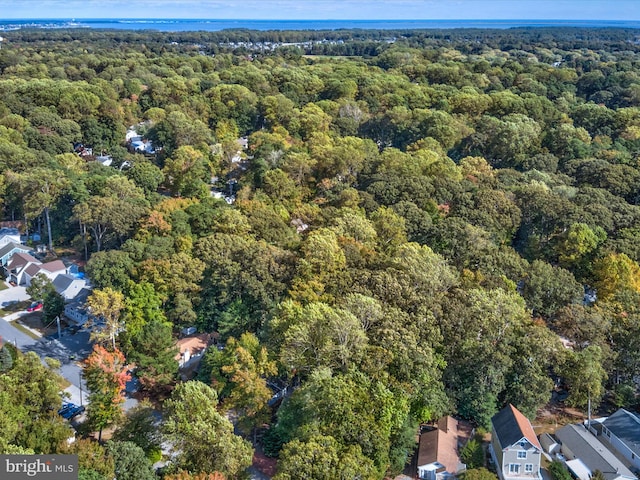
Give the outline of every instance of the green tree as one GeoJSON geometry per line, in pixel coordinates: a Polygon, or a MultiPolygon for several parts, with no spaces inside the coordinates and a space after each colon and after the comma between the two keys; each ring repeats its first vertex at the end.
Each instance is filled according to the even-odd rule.
{"type": "Polygon", "coordinates": [[[144,192],[124,176],[115,175],[106,179],[104,187],[104,195],[93,195],[73,207],[74,218],[83,226],[82,231],[87,227],[92,234],[92,238],[96,245],[96,250],[100,252],[106,240],[120,240],[131,232],[133,228],[146,212],[147,208],[147,202],[144,196],[144,192]]]}
{"type": "Polygon", "coordinates": [[[607,377],[607,373],[602,365],[604,360],[601,347],[595,345],[591,345],[580,351],[576,352],[570,350],[566,352],[567,358],[562,369],[562,373],[566,381],[569,388],[569,392],[568,403],[574,406],[583,408],[587,406],[589,399],[596,408],[605,393],[604,382],[607,377]]]}
{"type": "Polygon", "coordinates": [[[143,450],[148,458],[152,458],[161,453],[161,436],[156,424],[157,422],[156,413],[151,403],[147,401],[143,401],[127,412],[123,422],[116,430],[113,435],[112,439],[122,442],[132,442],[143,450]]]}
{"type": "MultiPolygon", "coordinates": [[[[483,467],[478,468],[473,468],[465,471],[462,477],[465,480],[496,480],[497,475],[491,472],[483,467]]],[[[554,479],[555,480],[566,480],[564,479],[554,479]]]]}
{"type": "Polygon", "coordinates": [[[9,371],[13,365],[13,358],[10,352],[8,346],[7,348],[0,337],[0,373],[4,373],[9,371]]]}
{"type": "Polygon", "coordinates": [[[157,192],[158,188],[164,181],[164,175],[159,167],[148,160],[136,159],[131,167],[125,171],[126,176],[136,184],[140,188],[144,191],[147,198],[151,198],[152,194],[157,192]]]}
{"type": "MultiPolygon", "coordinates": [[[[62,380],[57,373],[44,366],[38,356],[33,351],[23,354],[16,350],[13,359],[13,366],[7,371],[0,374],[0,451],[18,448],[29,449],[38,454],[55,453],[72,433],[69,427],[56,412],[61,406],[60,392],[62,385],[62,380]]],[[[8,351],[9,347],[5,344],[1,350],[8,351]]]]}
{"type": "Polygon", "coordinates": [[[220,390],[224,407],[233,410],[239,415],[239,425],[248,432],[254,432],[254,442],[257,427],[269,421],[270,411],[267,402],[272,396],[272,391],[267,387],[266,378],[277,373],[276,365],[274,361],[269,360],[267,349],[260,345],[258,338],[253,333],[244,333],[238,341],[232,337],[228,340],[223,351],[212,349],[213,354],[208,353],[209,360],[206,369],[214,387],[220,390]]]}
{"type": "Polygon", "coordinates": [[[170,158],[165,159],[165,165],[162,171],[165,177],[166,183],[170,190],[175,196],[184,197],[195,197],[200,198],[208,195],[208,185],[210,181],[211,173],[204,156],[201,152],[190,146],[182,146],[175,151],[170,158]]]}
{"type": "Polygon", "coordinates": [[[568,480],[572,478],[565,466],[559,461],[555,460],[550,463],[548,469],[551,475],[553,480],[568,480]]]}
{"type": "Polygon", "coordinates": [[[219,471],[230,477],[236,477],[250,465],[252,460],[252,450],[250,444],[234,434],[232,424],[216,410],[218,399],[215,391],[203,383],[196,381],[191,381],[178,385],[164,405],[166,417],[163,429],[176,454],[175,462],[177,466],[191,472],[208,472],[219,471]]]}
{"type": "Polygon", "coordinates": [[[92,334],[93,339],[103,343],[110,342],[113,350],[116,351],[116,338],[123,327],[121,319],[121,313],[124,308],[124,295],[120,292],[108,287],[102,290],[98,289],[94,290],[87,299],[87,304],[91,310],[93,316],[104,321],[104,328],[97,329],[93,329],[92,334]]]}
{"type": "Polygon", "coordinates": [[[115,475],[118,480],[155,480],[156,476],[151,464],[145,456],[145,452],[133,442],[112,440],[106,443],[106,451],[114,458],[114,471],[115,475]]]}
{"type": "Polygon", "coordinates": [[[380,478],[371,460],[362,455],[360,447],[356,445],[348,447],[343,446],[331,436],[315,435],[304,441],[296,439],[286,444],[280,455],[277,473],[273,480],[301,480],[305,479],[324,480],[345,479],[358,478],[364,480],[372,480],[380,478]]]}
{"type": "Polygon", "coordinates": [[[605,231],[600,227],[596,227],[592,229],[587,225],[583,223],[575,223],[568,229],[558,247],[559,256],[559,260],[562,265],[568,268],[575,267],[585,267],[582,263],[591,259],[592,254],[597,248],[601,244],[606,240],[607,236],[605,231]]]}
{"type": "Polygon", "coordinates": [[[132,348],[130,358],[136,365],[136,375],[140,380],[142,387],[153,392],[167,391],[176,379],[178,371],[178,363],[175,358],[177,351],[172,334],[172,328],[170,323],[153,320],[143,325],[139,333],[131,339],[132,348]]]}
{"type": "MultiPolygon", "coordinates": [[[[409,411],[407,397],[397,392],[393,392],[380,382],[372,379],[360,372],[352,370],[345,374],[332,374],[329,369],[323,368],[314,372],[307,382],[294,392],[291,398],[281,406],[278,412],[278,422],[272,429],[282,434],[286,442],[295,439],[304,440],[309,433],[331,436],[341,445],[345,447],[359,445],[363,455],[372,461],[380,478],[395,461],[390,458],[390,453],[399,450],[405,450],[401,463],[403,464],[410,446],[391,443],[402,438],[396,434],[403,428],[409,411]]],[[[414,445],[414,439],[410,438],[410,445],[414,445]]]]}
{"type": "Polygon", "coordinates": [[[304,308],[294,324],[289,325],[286,331],[280,354],[282,363],[292,374],[305,376],[318,367],[329,367],[333,369],[345,371],[360,360],[365,351],[367,338],[360,321],[350,313],[323,303],[312,303],[304,308]]]}
{"type": "Polygon", "coordinates": [[[482,441],[475,438],[473,438],[467,442],[460,452],[461,461],[466,464],[469,470],[484,467],[485,463],[485,454],[482,441]]]}
{"type": "Polygon", "coordinates": [[[543,261],[535,260],[531,265],[522,290],[522,295],[535,313],[548,317],[561,308],[567,305],[580,302],[584,294],[583,288],[569,271],[559,267],[554,267],[543,261]]]}
{"type": "Polygon", "coordinates": [[[8,183],[17,187],[23,200],[23,207],[27,218],[32,219],[43,213],[46,224],[49,250],[53,252],[53,240],[50,213],[51,210],[68,186],[68,180],[62,171],[56,171],[49,169],[37,168],[25,173],[19,173],[7,172],[6,176],[8,183]]]}
{"type": "Polygon", "coordinates": [[[30,285],[26,287],[26,292],[32,299],[37,300],[43,300],[51,291],[55,291],[55,287],[51,281],[47,276],[42,273],[40,273],[31,279],[30,285]]]}
{"type": "Polygon", "coordinates": [[[120,250],[110,250],[93,253],[86,266],[86,271],[88,276],[96,288],[103,289],[108,287],[120,291],[124,291],[131,277],[134,265],[132,258],[129,254],[120,250]]]}
{"type": "Polygon", "coordinates": [[[79,478],[84,478],[88,480],[110,480],[114,478],[114,461],[112,456],[108,454],[104,446],[92,439],[77,438],[76,441],[62,449],[61,453],[78,455],[79,468],[79,478]]]}
{"type": "Polygon", "coordinates": [[[54,289],[50,289],[45,295],[43,299],[43,321],[48,324],[48,323],[52,322],[64,312],[65,300],[63,296],[57,293],[54,289]]]}

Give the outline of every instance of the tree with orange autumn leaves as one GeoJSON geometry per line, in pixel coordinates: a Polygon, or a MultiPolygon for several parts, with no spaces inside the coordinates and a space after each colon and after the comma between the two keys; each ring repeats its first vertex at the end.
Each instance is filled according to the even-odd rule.
{"type": "Polygon", "coordinates": [[[97,440],[101,441],[102,429],[112,424],[122,415],[121,406],[125,399],[124,394],[126,383],[131,378],[123,353],[117,349],[110,351],[99,345],[94,345],[93,351],[83,363],[83,372],[86,383],[90,391],[88,413],[89,424],[100,432],[97,440]]]}

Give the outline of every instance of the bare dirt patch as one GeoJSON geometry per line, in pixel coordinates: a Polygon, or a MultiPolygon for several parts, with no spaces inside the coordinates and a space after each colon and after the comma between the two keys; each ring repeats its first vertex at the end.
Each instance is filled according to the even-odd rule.
{"type": "Polygon", "coordinates": [[[275,476],[277,465],[277,460],[274,458],[270,458],[264,455],[260,448],[256,448],[253,457],[253,466],[262,473],[269,477],[275,476]]]}
{"type": "Polygon", "coordinates": [[[587,417],[584,411],[564,405],[562,402],[552,402],[539,411],[532,425],[534,427],[535,433],[539,435],[543,433],[553,433],[558,429],[566,425],[583,422],[587,417]]]}

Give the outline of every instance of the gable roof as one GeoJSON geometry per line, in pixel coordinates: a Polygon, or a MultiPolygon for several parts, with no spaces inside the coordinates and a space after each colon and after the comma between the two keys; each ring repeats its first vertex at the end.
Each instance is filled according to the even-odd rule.
{"type": "Polygon", "coordinates": [[[67,274],[61,274],[57,276],[53,279],[53,284],[57,292],[61,293],[65,290],[72,284],[75,279],[76,278],[72,276],[67,274]]]}
{"type": "Polygon", "coordinates": [[[68,274],[58,274],[53,280],[53,285],[57,293],[61,294],[66,300],[70,300],[76,297],[86,285],[86,281],[84,279],[80,279],[68,274]]]}
{"type": "Polygon", "coordinates": [[[492,419],[493,430],[499,441],[500,445],[503,449],[515,444],[524,438],[532,445],[541,450],[542,449],[533,429],[528,419],[512,405],[510,404],[494,415],[492,419]]]}
{"type": "Polygon", "coordinates": [[[188,349],[191,356],[196,355],[206,349],[211,342],[212,336],[206,333],[182,338],[177,341],[176,344],[178,351],[175,356],[175,359],[179,359],[188,349]]]}
{"type": "Polygon", "coordinates": [[[28,247],[24,245],[14,242],[9,242],[1,247],[0,248],[0,257],[3,257],[8,254],[15,249],[20,251],[24,253],[28,253],[31,249],[28,247]]]}
{"type": "Polygon", "coordinates": [[[27,274],[32,278],[36,276],[40,271],[41,270],[40,265],[32,263],[27,266],[27,268],[23,271],[27,274]]]}
{"type": "Polygon", "coordinates": [[[640,419],[632,413],[624,409],[620,409],[605,420],[603,424],[611,433],[624,442],[626,446],[632,450],[636,455],[640,456],[640,419]]]}
{"type": "Polygon", "coordinates": [[[555,434],[556,438],[565,446],[593,472],[597,470],[601,471],[607,480],[614,480],[623,477],[631,479],[636,478],[630,470],[592,434],[582,425],[568,425],[558,430],[555,434]]]}
{"type": "Polygon", "coordinates": [[[30,263],[40,264],[40,262],[34,257],[26,253],[16,252],[12,257],[8,267],[11,271],[16,268],[20,268],[30,263]]]}
{"type": "Polygon", "coordinates": [[[51,272],[66,271],[66,267],[62,261],[60,260],[53,260],[55,261],[48,262],[40,265],[41,268],[49,272],[51,272]]]}
{"type": "Polygon", "coordinates": [[[450,416],[440,418],[437,428],[423,433],[420,436],[417,465],[419,467],[437,462],[444,466],[445,470],[451,474],[455,474],[462,469],[462,464],[458,452],[458,445],[461,440],[463,441],[469,438],[470,430],[463,427],[459,428],[459,421],[450,416]]]}

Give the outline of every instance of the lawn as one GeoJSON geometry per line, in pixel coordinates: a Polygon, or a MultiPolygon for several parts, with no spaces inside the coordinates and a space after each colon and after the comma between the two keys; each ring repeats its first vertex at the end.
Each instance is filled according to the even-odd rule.
{"type": "Polygon", "coordinates": [[[27,300],[23,301],[16,301],[5,306],[0,309],[0,316],[5,316],[9,314],[24,310],[32,303],[31,300],[27,300]]]}

